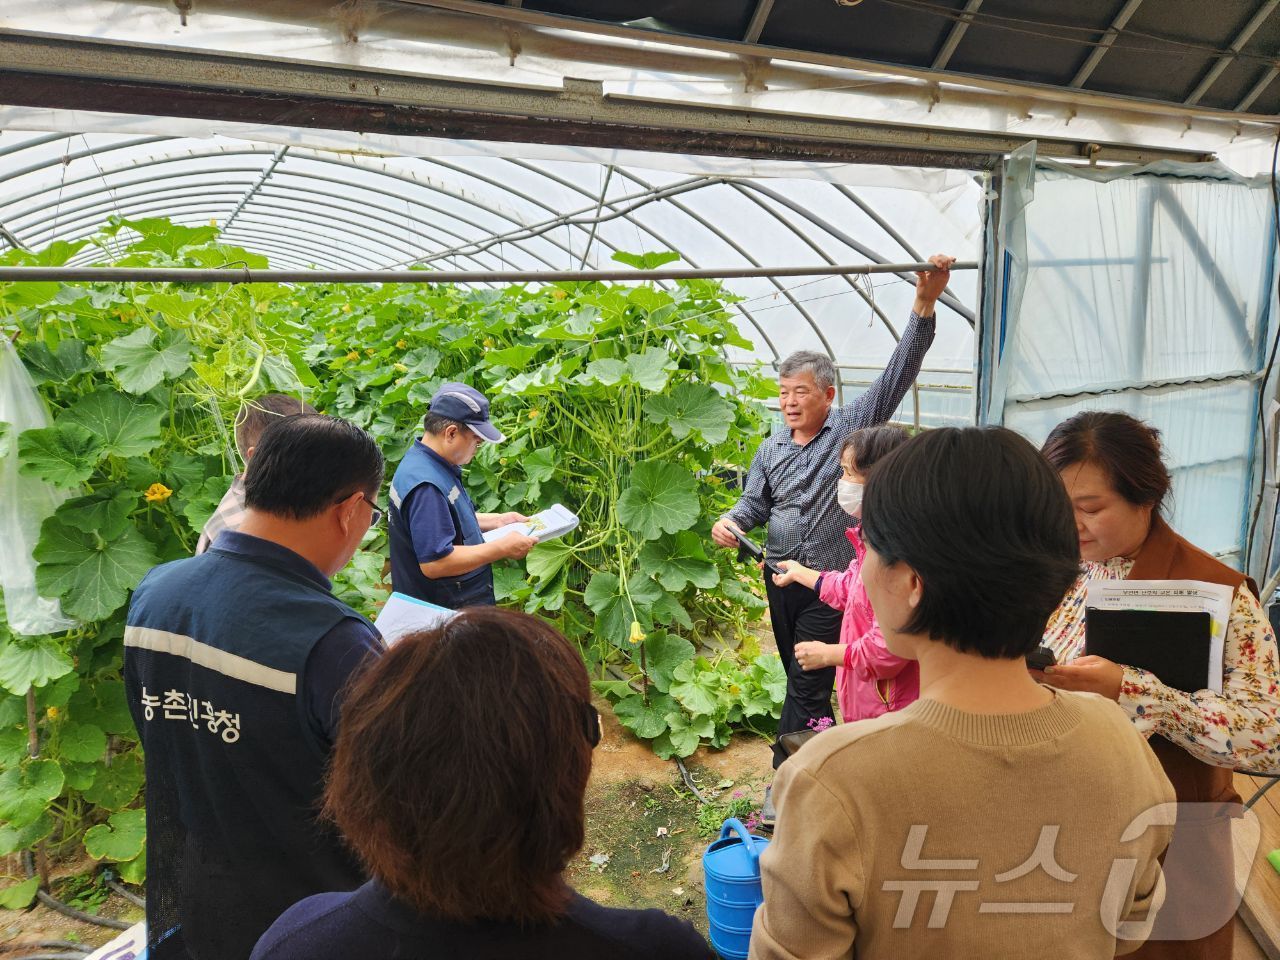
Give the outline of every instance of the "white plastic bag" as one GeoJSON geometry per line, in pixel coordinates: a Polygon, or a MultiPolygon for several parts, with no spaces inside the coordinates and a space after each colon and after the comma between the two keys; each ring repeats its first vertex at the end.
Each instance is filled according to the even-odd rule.
{"type": "Polygon", "coordinates": [[[39,635],[71,629],[79,623],[62,615],[59,602],[38,596],[35,584],[36,563],[31,554],[39,538],[41,525],[69,495],[36,478],[19,475],[18,435],[24,431],[48,426],[48,418],[40,397],[8,338],[0,336],[0,423],[8,424],[7,453],[0,461],[0,552],[0,588],[3,592],[5,611],[11,630],[16,634],[39,635]]]}

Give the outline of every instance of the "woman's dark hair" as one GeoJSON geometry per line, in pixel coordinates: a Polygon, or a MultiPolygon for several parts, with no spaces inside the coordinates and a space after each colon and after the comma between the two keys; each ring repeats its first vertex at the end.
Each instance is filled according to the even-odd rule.
{"type": "Polygon", "coordinates": [[[1096,465],[1107,474],[1115,491],[1134,506],[1150,506],[1158,513],[1171,487],[1171,478],[1163,460],[1159,430],[1127,414],[1118,412],[1082,412],[1057,425],[1050,433],[1040,450],[1046,460],[1059,473],[1071,466],[1088,463],[1096,465]]]}
{"type": "Polygon", "coordinates": [[[591,765],[592,742],[584,725],[584,713],[595,723],[588,676],[579,653],[549,623],[520,612],[480,606],[466,609],[440,627],[401,639],[357,680],[344,704],[324,807],[368,868],[395,896],[424,914],[464,922],[490,918],[528,924],[547,923],[562,915],[572,894],[560,875],[584,842],[584,796],[591,765]]]}
{"type": "Polygon", "coordinates": [[[235,442],[243,462],[248,460],[248,450],[257,446],[264,430],[278,419],[303,414],[317,414],[316,409],[308,403],[284,394],[268,394],[244,402],[237,413],[234,423],[235,442]]]}
{"type": "Polygon", "coordinates": [[[853,462],[858,472],[866,477],[876,463],[908,441],[910,437],[904,429],[891,425],[885,425],[856,429],[845,441],[841,448],[840,457],[842,462],[847,454],[852,453],[853,462]]]}
{"type": "Polygon", "coordinates": [[[384,459],[375,441],[360,427],[343,419],[317,414],[302,414],[276,420],[264,430],[248,463],[244,481],[246,507],[274,515],[303,520],[317,515],[330,506],[358,492],[375,499],[383,481],[384,459]]]}
{"type": "Polygon", "coordinates": [[[1039,644],[1047,620],[1077,576],[1080,557],[1074,514],[1060,479],[1030,443],[1012,431],[1000,427],[931,429],[912,439],[882,460],[868,479],[863,502],[863,535],[885,564],[907,563],[923,581],[923,598],[909,622],[898,629],[927,635],[962,652],[1009,659],[1024,656],[1039,644]]]}

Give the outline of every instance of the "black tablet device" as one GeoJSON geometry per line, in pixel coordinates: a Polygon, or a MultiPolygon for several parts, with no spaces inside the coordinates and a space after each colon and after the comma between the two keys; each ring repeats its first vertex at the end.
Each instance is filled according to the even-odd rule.
{"type": "Polygon", "coordinates": [[[765,558],[763,548],[740,532],[735,526],[731,530],[739,544],[738,559],[744,562],[751,560],[763,563],[766,570],[775,575],[782,575],[785,571],[772,561],[765,558]]]}

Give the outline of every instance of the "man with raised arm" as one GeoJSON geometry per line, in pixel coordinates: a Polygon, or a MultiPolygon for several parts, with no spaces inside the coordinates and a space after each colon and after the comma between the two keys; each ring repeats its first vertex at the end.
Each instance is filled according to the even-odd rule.
{"type": "MultiPolygon", "coordinates": [[[[772,560],[791,559],[816,570],[846,569],[853,548],[846,536],[848,518],[834,496],[841,471],[839,453],[844,440],[855,430],[887,421],[915,380],[935,333],[935,304],[948,284],[953,257],[935,254],[929,261],[937,269],[917,274],[916,297],[906,330],[882,373],[863,395],[845,406],[834,407],[836,371],[830,356],[810,351],[795,352],[779,364],[779,401],[784,423],[757,449],[739,503],[712,526],[712,539],[725,549],[739,546],[732,529],[745,533],[767,524],[767,556],[772,560]]],[[[798,584],[776,587],[767,573],[764,577],[774,638],[789,680],[778,735],[800,730],[824,718],[832,720],[831,697],[836,668],[803,671],[793,660],[794,645],[805,640],[838,643],[841,613],[821,602],[816,591],[798,584]]],[[[775,769],[786,756],[775,742],[775,769]]],[[[766,797],[766,821],[772,810],[766,797]]]]}

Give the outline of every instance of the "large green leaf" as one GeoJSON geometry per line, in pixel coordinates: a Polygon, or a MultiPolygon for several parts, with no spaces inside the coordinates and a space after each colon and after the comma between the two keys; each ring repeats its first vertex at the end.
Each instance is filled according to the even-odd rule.
{"type": "Polygon", "coordinates": [[[709,714],[690,717],[680,710],[675,710],[667,715],[668,731],[652,744],[656,754],[663,759],[669,759],[673,756],[684,757],[692,755],[697,749],[702,739],[714,736],[715,730],[715,721],[709,714]]]}
{"type": "Polygon", "coordinates": [[[22,349],[20,357],[36,385],[48,383],[64,384],[79,374],[91,369],[92,365],[87,353],[87,346],[84,341],[74,339],[60,341],[53,351],[42,342],[31,343],[22,349]]]}
{"type": "Polygon", "coordinates": [[[627,373],[627,366],[624,361],[611,358],[601,358],[588,363],[580,379],[586,382],[596,382],[606,386],[612,386],[620,383],[627,373]]]}
{"type": "Polygon", "coordinates": [[[686,470],[676,465],[651,459],[639,464],[633,470],[628,488],[622,493],[617,505],[618,517],[629,529],[645,540],[655,539],[662,533],[676,533],[692,526],[697,520],[700,508],[694,477],[686,470]]]}
{"type": "Polygon", "coordinates": [[[550,480],[555,471],[557,460],[554,449],[550,447],[542,447],[523,455],[520,460],[528,480],[534,482],[544,482],[550,480]]]}
{"type": "Polygon", "coordinates": [[[35,900],[41,879],[37,876],[33,876],[24,881],[4,887],[0,891],[0,909],[19,910],[27,908],[35,900]]]}
{"type": "Polygon", "coordinates": [[[128,524],[130,515],[138,505],[140,498],[130,491],[116,489],[68,500],[59,506],[55,512],[54,517],[67,525],[78,529],[96,531],[105,539],[112,539],[120,535],[128,524]]]}
{"type": "Polygon", "coordinates": [[[107,824],[99,824],[89,829],[84,836],[85,849],[94,860],[131,861],[142,852],[146,836],[146,826],[145,809],[131,809],[112,814],[107,824]]]}
{"type": "Polygon", "coordinates": [[[106,750],[106,736],[102,729],[91,724],[71,722],[62,728],[59,737],[59,749],[62,756],[74,762],[87,763],[100,759],[106,750]]]}
{"type": "Polygon", "coordinates": [[[597,617],[595,628],[596,635],[619,647],[628,647],[632,620],[640,623],[645,630],[653,623],[648,609],[663,596],[661,588],[646,576],[633,575],[627,583],[628,590],[625,594],[619,579],[615,574],[600,572],[592,576],[585,592],[584,600],[597,617]]]}
{"type": "Polygon", "coordinates": [[[695,648],[689,640],[661,629],[645,640],[645,648],[647,672],[650,680],[655,688],[664,693],[669,690],[673,674],[677,667],[694,658],[695,648]]]}
{"type": "Polygon", "coordinates": [[[153,545],[134,526],[128,525],[118,537],[108,541],[94,530],[79,530],[54,517],[45,521],[33,556],[37,560],[36,583],[41,596],[61,599],[63,613],[88,621],[103,619],[124,604],[130,591],[157,561],[153,545]]]}
{"type": "Polygon", "coordinates": [[[682,591],[689,583],[702,589],[714,588],[720,581],[718,566],[708,558],[701,538],[691,531],[682,531],[674,535],[665,535],[644,545],[640,555],[640,566],[642,570],[657,578],[665,589],[675,592],[682,591]]]}
{"type": "Polygon", "coordinates": [[[29,739],[26,729],[19,727],[11,727],[0,731],[0,769],[6,769],[17,765],[29,756],[29,739]]]}
{"type": "Polygon", "coordinates": [[[717,445],[726,440],[735,417],[733,408],[715,389],[704,384],[681,383],[666,394],[653,395],[647,399],[644,409],[647,415],[657,423],[666,423],[675,439],[683,439],[694,431],[707,443],[717,445]]]}
{"type": "Polygon", "coordinates": [[[661,347],[648,347],[643,352],[630,355],[627,359],[628,376],[638,385],[649,391],[660,391],[666,386],[670,372],[675,369],[676,363],[667,350],[661,347]]]}
{"type": "Polygon", "coordinates": [[[102,366],[113,373],[123,389],[135,395],[145,394],[164,380],[178,377],[190,368],[191,343],[181,330],[166,330],[158,336],[150,326],[142,326],[126,336],[118,338],[104,345],[101,352],[102,366]]]}
{"type": "Polygon", "coordinates": [[[143,764],[139,751],[135,750],[113,757],[110,767],[97,763],[98,772],[92,786],[82,793],[86,801],[109,810],[119,810],[129,805],[137,796],[142,787],[144,778],[143,764]]]}
{"type": "Polygon", "coordinates": [[[718,681],[714,672],[700,669],[696,660],[689,660],[677,666],[672,675],[672,682],[669,689],[670,695],[691,713],[696,715],[715,714],[719,703],[717,695],[718,681]]]}
{"type": "Polygon", "coordinates": [[[572,556],[572,547],[560,540],[553,540],[538,545],[528,554],[525,560],[526,570],[530,576],[541,580],[550,579],[560,572],[572,556]]]}
{"type": "Polygon", "coordinates": [[[145,842],[142,853],[130,861],[118,864],[117,868],[121,878],[124,882],[140,886],[145,885],[146,875],[145,842]]]}
{"type": "Polygon", "coordinates": [[[64,489],[76,488],[91,476],[97,463],[105,453],[105,444],[91,429],[77,423],[58,423],[51,427],[28,430],[19,435],[18,444],[20,461],[19,472],[24,475],[33,476],[64,489]]]}
{"type": "Polygon", "coordinates": [[[7,856],[18,851],[29,848],[52,833],[55,824],[48,812],[44,812],[33,821],[20,827],[0,824],[0,856],[7,856]]]}
{"type": "Polygon", "coordinates": [[[193,532],[200,533],[230,488],[234,477],[209,477],[194,488],[183,491],[185,502],[182,512],[193,532]]]}
{"type": "Polygon", "coordinates": [[[654,739],[667,729],[667,714],[678,710],[677,704],[669,697],[661,693],[650,694],[648,705],[640,694],[635,694],[625,698],[614,705],[614,712],[621,724],[632,731],[636,736],[647,739],[654,739]]]}
{"type": "Polygon", "coordinates": [[[59,418],[57,422],[79,424],[101,439],[105,453],[121,457],[141,456],[152,450],[161,443],[160,429],[165,410],[158,405],[134,400],[113,390],[100,389],[83,397],[59,418]]]}
{"type": "Polygon", "coordinates": [[[43,687],[53,680],[70,673],[74,665],[55,640],[49,637],[20,638],[12,636],[0,650],[0,687],[15,695],[24,695],[31,686],[43,687]]]}
{"type": "Polygon", "coordinates": [[[64,784],[64,774],[57,762],[50,759],[29,760],[19,767],[8,770],[0,775],[0,818],[17,829],[35,823],[45,811],[49,803],[60,795],[64,784]]]}
{"type": "Polygon", "coordinates": [[[123,681],[115,679],[99,679],[77,691],[70,700],[71,715],[79,722],[90,723],[113,735],[136,736],[134,725],[129,709],[123,681]]]}

